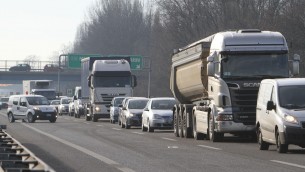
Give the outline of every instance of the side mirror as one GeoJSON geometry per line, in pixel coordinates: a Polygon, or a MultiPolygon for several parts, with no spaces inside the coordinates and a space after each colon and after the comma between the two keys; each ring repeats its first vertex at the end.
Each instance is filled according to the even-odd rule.
{"type": "Polygon", "coordinates": [[[292,75],[298,75],[299,73],[299,67],[300,59],[300,55],[296,54],[294,54],[292,64],[292,75]]]}
{"type": "Polygon", "coordinates": [[[273,101],[268,101],[267,104],[267,110],[269,110],[269,111],[276,108],[275,107],[275,106],[273,101]]]}
{"type": "Polygon", "coordinates": [[[146,107],[145,109],[144,107],[144,111],[148,111],[150,110],[146,107]]]}
{"type": "Polygon", "coordinates": [[[117,106],[119,107],[123,107],[121,103],[120,105],[117,106]]]}
{"type": "Polygon", "coordinates": [[[132,75],[131,78],[131,87],[136,87],[137,85],[137,79],[135,75],[132,75]]]}

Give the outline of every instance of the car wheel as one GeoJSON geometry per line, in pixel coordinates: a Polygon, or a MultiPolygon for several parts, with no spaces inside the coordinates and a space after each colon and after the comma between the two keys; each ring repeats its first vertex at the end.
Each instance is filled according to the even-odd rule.
{"type": "Polygon", "coordinates": [[[259,148],[259,150],[268,150],[269,148],[269,144],[267,142],[263,141],[263,136],[260,128],[258,128],[257,133],[257,137],[259,148]]]}
{"type": "Polygon", "coordinates": [[[29,113],[27,116],[28,122],[30,123],[34,123],[35,122],[34,117],[32,113],[29,113]]]}
{"type": "Polygon", "coordinates": [[[8,115],[8,119],[10,123],[16,122],[15,121],[15,120],[13,115],[14,114],[10,112],[8,115]]]}
{"type": "Polygon", "coordinates": [[[276,141],[277,151],[280,153],[286,153],[288,150],[288,144],[282,144],[282,142],[279,135],[279,133],[277,130],[276,135],[276,141]]]}
{"type": "Polygon", "coordinates": [[[125,123],[125,128],[128,129],[130,129],[131,126],[127,124],[127,119],[125,123]]]}
{"type": "Polygon", "coordinates": [[[148,132],[154,132],[154,129],[150,126],[150,122],[148,122],[148,127],[147,128],[148,132]]]}
{"type": "Polygon", "coordinates": [[[48,120],[52,123],[55,123],[56,122],[56,118],[48,120]]]}
{"type": "Polygon", "coordinates": [[[93,122],[97,122],[98,120],[97,116],[95,115],[93,115],[92,120],[93,122]]]}
{"type": "Polygon", "coordinates": [[[143,132],[147,131],[147,129],[144,125],[142,121],[142,127],[141,128],[143,132]]]}
{"type": "Polygon", "coordinates": [[[125,128],[125,126],[122,120],[121,122],[121,126],[120,124],[121,128],[125,128]]]}
{"type": "Polygon", "coordinates": [[[91,117],[86,115],[86,121],[90,121],[91,119],[91,117]]]}

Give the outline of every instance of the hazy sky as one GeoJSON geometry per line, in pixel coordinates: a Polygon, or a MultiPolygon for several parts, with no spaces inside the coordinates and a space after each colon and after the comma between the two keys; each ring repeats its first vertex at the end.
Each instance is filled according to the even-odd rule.
{"type": "Polygon", "coordinates": [[[30,55],[37,55],[43,60],[48,60],[54,53],[62,50],[64,46],[73,44],[75,38],[77,27],[87,18],[89,9],[94,5],[95,0],[0,0],[0,60],[22,60],[30,55]]]}

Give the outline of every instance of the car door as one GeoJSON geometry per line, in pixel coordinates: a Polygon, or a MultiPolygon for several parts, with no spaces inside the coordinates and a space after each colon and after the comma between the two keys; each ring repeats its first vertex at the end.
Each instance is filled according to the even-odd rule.
{"type": "Polygon", "coordinates": [[[20,100],[19,113],[21,114],[19,114],[21,118],[26,118],[28,107],[28,103],[26,98],[25,97],[21,97],[20,100]]]}
{"type": "MultiPolygon", "coordinates": [[[[276,109],[271,109],[273,110],[269,110],[265,117],[266,121],[266,127],[267,133],[266,138],[267,136],[269,140],[270,138],[274,143],[275,141],[275,128],[276,118],[277,114],[276,109]]],[[[272,84],[271,91],[271,96],[270,100],[276,105],[276,94],[274,86],[272,84]]]]}

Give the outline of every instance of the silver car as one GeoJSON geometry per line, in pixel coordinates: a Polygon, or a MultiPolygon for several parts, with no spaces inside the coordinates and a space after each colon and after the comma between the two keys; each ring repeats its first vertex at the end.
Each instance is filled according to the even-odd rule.
{"type": "Polygon", "coordinates": [[[122,108],[121,127],[124,128],[128,129],[132,126],[141,126],[142,124],[142,116],[143,110],[145,107],[149,99],[147,98],[133,98],[128,100],[127,100],[126,104],[127,105],[122,108]]]}
{"type": "Polygon", "coordinates": [[[119,105],[121,105],[123,100],[126,98],[124,97],[114,97],[112,100],[112,101],[110,105],[110,123],[114,123],[118,121],[119,115],[119,105]]]}
{"type": "Polygon", "coordinates": [[[68,97],[64,98],[62,98],[61,97],[60,104],[58,107],[58,115],[67,114],[69,113],[69,103],[71,102],[71,98],[67,98],[68,97]]]}
{"type": "Polygon", "coordinates": [[[154,132],[154,129],[172,129],[173,127],[173,112],[172,110],[175,104],[176,104],[176,100],[174,98],[168,97],[169,98],[163,97],[165,98],[151,98],[147,104],[143,112],[142,117],[142,131],[154,132]]]}

